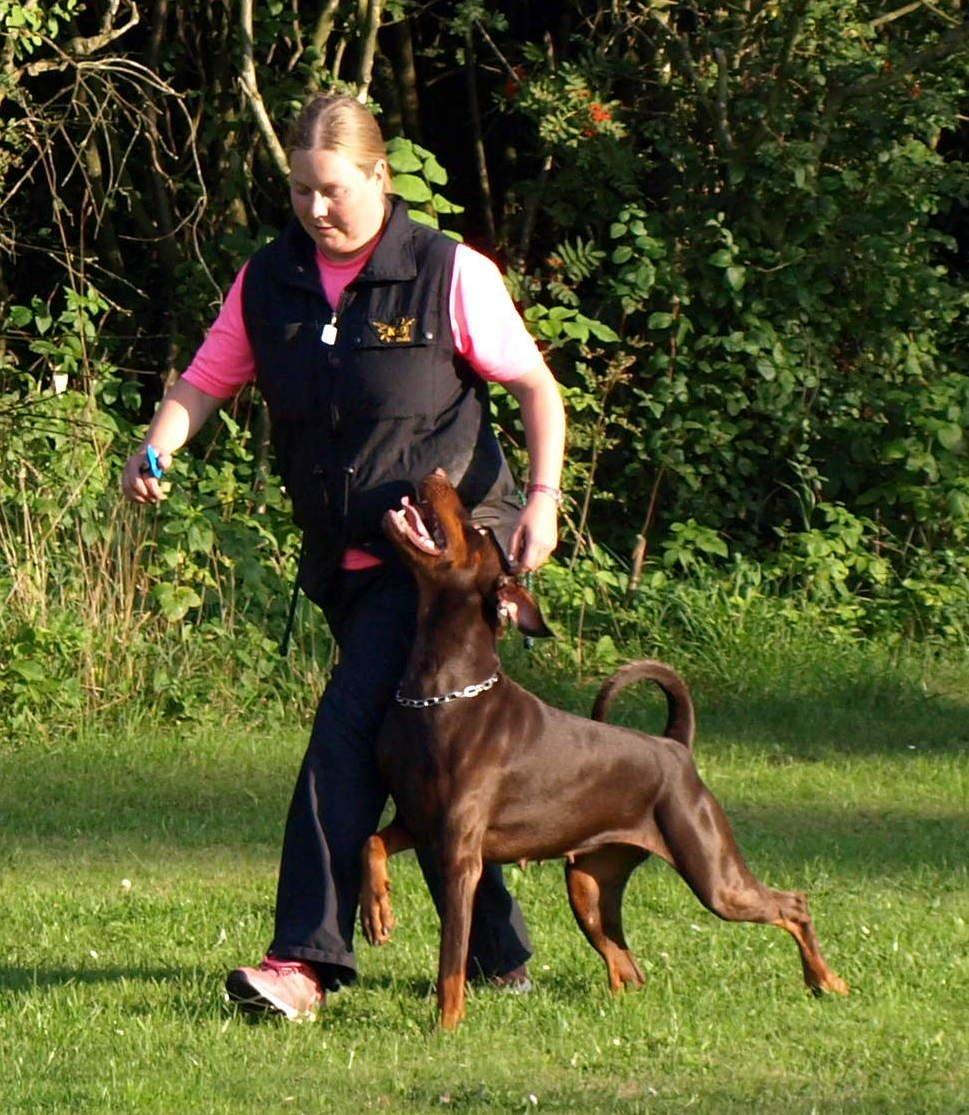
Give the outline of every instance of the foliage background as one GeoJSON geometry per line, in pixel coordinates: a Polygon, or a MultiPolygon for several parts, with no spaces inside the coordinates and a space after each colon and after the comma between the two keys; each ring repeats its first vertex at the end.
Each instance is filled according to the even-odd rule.
{"type": "MultiPolygon", "coordinates": [[[[284,124],[306,93],[328,87],[370,97],[391,144],[397,187],[416,213],[495,255],[564,388],[571,418],[565,539],[542,587],[552,612],[574,637],[560,653],[598,669],[629,650],[693,652],[715,674],[733,646],[804,625],[824,639],[878,638],[964,646],[969,614],[966,320],[966,23],[956,0],[893,6],[864,0],[739,0],[735,3],[463,2],[169,3],[0,2],[0,317],[0,640],[0,707],[16,732],[145,695],[152,710],[189,716],[222,694],[255,702],[305,688],[327,664],[328,642],[308,611],[300,621],[305,656],[283,668],[274,649],[286,613],[295,542],[267,455],[266,417],[259,398],[244,395],[176,463],[168,505],[151,515],[118,506],[117,473],[165,386],[189,360],[239,265],[286,220],[284,124]]],[[[509,398],[497,398],[498,417],[521,464],[520,430],[509,398]]]]}

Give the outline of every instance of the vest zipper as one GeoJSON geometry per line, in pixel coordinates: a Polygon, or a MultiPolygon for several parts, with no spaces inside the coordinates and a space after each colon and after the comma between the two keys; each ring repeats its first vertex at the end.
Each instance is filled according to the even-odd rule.
{"type": "Polygon", "coordinates": [[[350,490],[352,478],[355,473],[355,467],[347,465],[343,467],[344,479],[343,504],[343,514],[344,524],[346,524],[349,510],[350,490]]]}
{"type": "MultiPolygon", "coordinates": [[[[321,337],[322,342],[331,345],[336,343],[340,319],[354,298],[357,291],[347,287],[342,293],[336,308],[332,310],[330,322],[325,325],[321,337]]],[[[343,481],[342,514],[344,531],[346,531],[349,512],[351,482],[356,470],[352,465],[342,465],[343,481]]],[[[331,430],[334,436],[338,435],[341,422],[340,409],[337,401],[339,396],[334,387],[331,397],[331,430]]]]}
{"type": "Polygon", "coordinates": [[[354,298],[357,291],[346,287],[340,297],[337,307],[331,310],[331,316],[330,321],[324,324],[320,338],[321,342],[331,346],[335,344],[338,336],[339,320],[354,298]]]}
{"type": "MultiPolygon", "coordinates": [[[[331,310],[331,320],[324,325],[320,335],[321,343],[331,347],[337,343],[340,319],[355,297],[356,291],[350,288],[346,288],[341,295],[336,308],[331,310]]],[[[338,435],[340,422],[339,392],[336,385],[331,380],[330,395],[330,414],[331,434],[338,435]]]]}

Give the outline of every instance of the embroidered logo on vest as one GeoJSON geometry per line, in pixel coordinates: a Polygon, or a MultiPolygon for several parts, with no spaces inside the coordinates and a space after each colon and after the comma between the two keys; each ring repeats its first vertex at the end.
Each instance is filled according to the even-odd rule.
{"type": "Polygon", "coordinates": [[[411,343],[414,338],[415,317],[400,317],[390,322],[373,321],[372,323],[381,344],[392,344],[411,343]]]}

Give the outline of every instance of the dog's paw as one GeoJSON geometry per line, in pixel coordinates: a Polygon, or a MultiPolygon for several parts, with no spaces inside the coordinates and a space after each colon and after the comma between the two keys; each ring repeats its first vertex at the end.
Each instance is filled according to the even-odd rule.
{"type": "Polygon", "coordinates": [[[839,976],[832,972],[829,978],[822,987],[823,991],[837,994],[845,996],[849,995],[849,985],[839,976]]]}
{"type": "Polygon", "coordinates": [[[388,894],[380,895],[361,896],[360,918],[361,926],[365,938],[370,945],[377,946],[387,943],[390,939],[396,924],[388,894]]]}
{"type": "Polygon", "coordinates": [[[846,982],[834,972],[830,970],[822,977],[809,983],[809,989],[815,997],[822,997],[826,994],[835,994],[846,996],[851,993],[846,982]]]}

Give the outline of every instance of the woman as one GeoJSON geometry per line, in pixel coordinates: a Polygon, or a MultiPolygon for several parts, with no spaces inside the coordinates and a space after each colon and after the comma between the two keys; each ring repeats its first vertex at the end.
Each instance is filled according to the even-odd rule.
{"type": "MultiPolygon", "coordinates": [[[[380,130],[370,112],[350,98],[319,95],[308,102],[294,124],[289,145],[293,219],[277,240],[255,254],[239,274],[211,331],[188,369],[163,399],[142,445],[125,464],[122,489],[134,502],[155,503],[164,497],[148,461],[149,446],[164,466],[224,401],[254,378],[268,405],[276,462],[304,536],[299,584],[323,609],[340,650],[340,660],[322,697],[288,815],[280,868],[274,939],[262,964],[230,972],[226,985],[230,999],[248,1008],[303,1018],[324,1002],[325,991],[356,979],[352,943],[363,841],[375,830],[385,799],[372,754],[377,732],[406,660],[416,615],[416,588],[380,532],[380,517],[434,467],[444,467],[477,522],[491,526],[523,572],[542,565],[555,546],[565,419],[558,388],[510,300],[496,268],[485,257],[409,219],[404,202],[389,197],[390,175],[380,130]],[[500,380],[521,404],[532,482],[523,508],[489,422],[486,380],[500,380]]],[[[530,946],[520,910],[505,888],[499,867],[489,867],[476,897],[470,975],[514,986],[524,984],[530,946]]],[[[420,861],[435,901],[439,890],[436,864],[426,855],[420,861]]]]}

